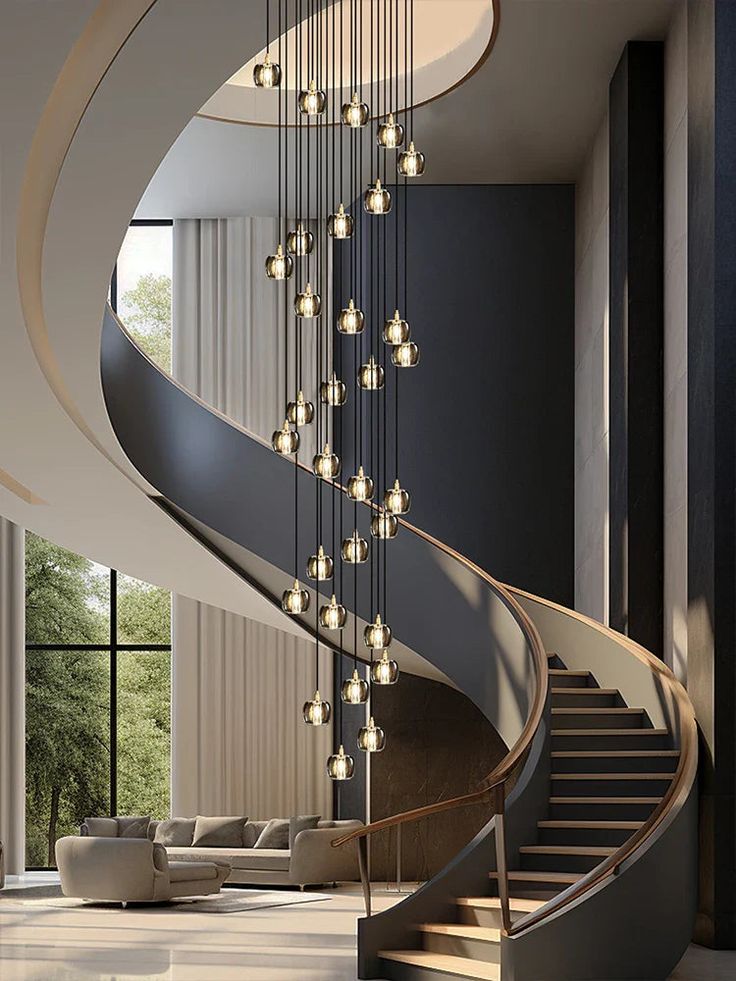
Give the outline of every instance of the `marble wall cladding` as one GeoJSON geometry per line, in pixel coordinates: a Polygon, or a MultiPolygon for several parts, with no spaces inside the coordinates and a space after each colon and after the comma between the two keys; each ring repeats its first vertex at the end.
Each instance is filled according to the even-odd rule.
{"type": "Polygon", "coordinates": [[[596,133],[576,188],[575,323],[575,608],[605,623],[608,613],[608,539],[609,433],[608,391],[609,327],[609,268],[608,119],[607,114],[596,133]]]}
{"type": "Polygon", "coordinates": [[[664,446],[664,544],[665,566],[664,593],[664,659],[684,683],[687,679],[687,236],[687,3],[680,0],[674,13],[665,47],[664,170],[664,408],[665,437],[664,446]]]}
{"type": "MultiPolygon", "coordinates": [[[[503,758],[508,750],[499,735],[473,703],[463,694],[440,683],[404,674],[395,686],[374,689],[373,710],[376,722],[386,730],[387,742],[384,752],[371,756],[371,819],[376,820],[409,809],[467,793],[503,758]]],[[[487,805],[474,805],[405,825],[402,830],[402,880],[423,881],[437,873],[466,845],[489,818],[487,805]]],[[[376,881],[394,881],[396,877],[396,830],[374,835],[371,842],[371,876],[376,881]]]]}

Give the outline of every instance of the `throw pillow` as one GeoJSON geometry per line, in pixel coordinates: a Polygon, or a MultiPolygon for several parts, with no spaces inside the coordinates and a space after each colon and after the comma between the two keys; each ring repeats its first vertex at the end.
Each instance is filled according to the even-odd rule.
{"type": "Polygon", "coordinates": [[[289,821],[289,849],[293,849],[296,836],[303,830],[312,829],[316,829],[322,815],[299,815],[297,816],[292,816],[289,821]]]}
{"type": "Polygon", "coordinates": [[[251,848],[255,847],[256,842],[269,821],[247,821],[243,829],[243,847],[247,848],[251,848]]]}
{"type": "Polygon", "coordinates": [[[125,838],[147,838],[148,826],[150,822],[150,816],[120,816],[116,818],[118,826],[118,837],[125,838]]]}
{"type": "Polygon", "coordinates": [[[207,817],[197,816],[194,831],[193,846],[224,847],[242,847],[243,827],[248,818],[243,816],[215,817],[207,817]]]}
{"type": "Polygon", "coordinates": [[[195,829],[195,819],[173,818],[159,822],[155,832],[154,841],[166,847],[188,847],[192,845],[195,829]]]}
{"type": "Polygon", "coordinates": [[[86,817],[80,829],[82,836],[109,837],[118,837],[118,825],[115,818],[95,817],[86,817]]]}
{"type": "Polygon", "coordinates": [[[269,821],[259,836],[255,844],[254,848],[283,849],[287,849],[289,844],[289,820],[274,818],[269,821]]]}

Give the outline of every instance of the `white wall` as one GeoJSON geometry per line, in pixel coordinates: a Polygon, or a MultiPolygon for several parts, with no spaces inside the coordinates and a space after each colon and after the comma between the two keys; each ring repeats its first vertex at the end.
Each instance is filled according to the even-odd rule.
{"type": "Polygon", "coordinates": [[[608,618],[609,411],[608,406],[609,315],[609,260],[608,117],[606,113],[592,142],[576,190],[575,325],[575,608],[605,623],[608,618]]]}

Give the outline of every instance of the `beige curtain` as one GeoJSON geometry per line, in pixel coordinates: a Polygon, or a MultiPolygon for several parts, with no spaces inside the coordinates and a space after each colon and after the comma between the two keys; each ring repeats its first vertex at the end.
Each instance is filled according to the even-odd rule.
{"type": "MultiPolygon", "coordinates": [[[[173,605],[172,808],[177,815],[243,813],[258,819],[302,813],[332,814],[332,788],[324,770],[332,743],[331,727],[307,728],[301,719],[301,707],[314,688],[314,644],[264,625],[177,595],[173,605]]],[[[265,277],[263,261],[276,242],[277,220],[271,218],[183,219],[174,222],[173,309],[173,375],[202,399],[266,439],[283,420],[286,393],[283,375],[283,308],[278,298],[284,293],[265,277]]],[[[322,693],[332,693],[332,659],[323,654],[320,673],[322,693]]],[[[305,360],[305,378],[313,378],[316,364],[305,360]]],[[[304,395],[314,399],[313,386],[304,395]]],[[[312,452],[307,432],[305,447],[312,452]]]]}
{"type": "Polygon", "coordinates": [[[24,530],[0,516],[0,839],[4,846],[5,872],[20,875],[25,869],[25,608],[24,585],[24,530]]]}

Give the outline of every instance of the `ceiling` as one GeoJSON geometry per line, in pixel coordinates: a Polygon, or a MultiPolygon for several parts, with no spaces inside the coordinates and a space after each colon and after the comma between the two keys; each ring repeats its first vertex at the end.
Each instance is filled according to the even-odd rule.
{"type": "MultiPolygon", "coordinates": [[[[416,111],[415,131],[428,160],[425,181],[432,183],[510,183],[575,181],[592,138],[604,114],[609,81],[626,41],[664,39],[676,0],[500,0],[500,28],[493,51],[483,66],[457,89],[416,111]]],[[[160,165],[137,210],[138,217],[221,216],[271,214],[276,210],[275,187],[271,169],[259,163],[276,159],[276,135],[274,129],[195,118],[186,127],[160,165]]]]}

